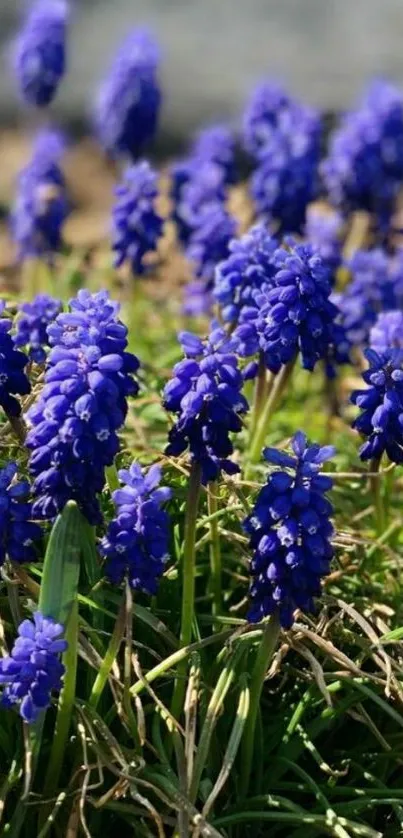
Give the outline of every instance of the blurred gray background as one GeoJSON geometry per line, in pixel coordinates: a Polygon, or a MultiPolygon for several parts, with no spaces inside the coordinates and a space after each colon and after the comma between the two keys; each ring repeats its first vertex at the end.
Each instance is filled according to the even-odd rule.
{"type": "MultiPolygon", "coordinates": [[[[383,74],[403,83],[403,0],[71,0],[72,11],[68,74],[61,88],[54,110],[61,119],[84,125],[90,111],[92,94],[119,44],[131,27],[144,23],[154,29],[164,52],[162,77],[165,96],[161,132],[179,139],[206,120],[225,117],[236,118],[248,92],[256,80],[265,75],[274,75],[285,80],[296,94],[328,111],[340,110],[351,104],[366,79],[373,74],[383,74]]],[[[0,120],[18,120],[18,105],[6,62],[7,44],[18,23],[20,13],[29,0],[0,0],[0,42],[2,66],[0,72],[0,120]]]]}

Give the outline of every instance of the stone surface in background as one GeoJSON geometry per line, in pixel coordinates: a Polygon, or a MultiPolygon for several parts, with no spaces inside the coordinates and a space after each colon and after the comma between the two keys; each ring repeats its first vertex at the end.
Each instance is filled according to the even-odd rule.
{"type": "MultiPolygon", "coordinates": [[[[350,104],[368,76],[377,73],[389,75],[403,83],[403,0],[71,0],[72,14],[70,70],[58,97],[55,111],[65,119],[81,119],[89,113],[92,93],[109,62],[119,42],[131,26],[146,24],[155,30],[164,51],[163,78],[165,93],[162,131],[166,136],[181,137],[204,121],[222,116],[236,117],[247,93],[255,81],[265,74],[273,74],[284,78],[296,93],[325,109],[340,109],[350,104]]],[[[2,0],[0,7],[0,36],[3,63],[6,51],[5,45],[17,23],[19,12],[29,0],[2,0]]],[[[15,94],[4,66],[0,73],[0,118],[16,112],[15,94]]]]}

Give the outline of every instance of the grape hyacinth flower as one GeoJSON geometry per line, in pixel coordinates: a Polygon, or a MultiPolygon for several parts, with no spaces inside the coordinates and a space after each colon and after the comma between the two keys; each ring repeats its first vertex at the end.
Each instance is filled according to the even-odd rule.
{"type": "Polygon", "coordinates": [[[31,161],[20,173],[17,184],[16,200],[11,215],[10,223],[12,237],[17,246],[19,259],[23,261],[29,258],[44,258],[51,262],[55,253],[60,250],[62,243],[62,227],[70,209],[66,194],[66,186],[64,177],[60,167],[60,161],[64,148],[64,140],[56,131],[41,131],[36,139],[31,161]]]}
{"type": "Polygon", "coordinates": [[[195,161],[206,162],[210,162],[220,166],[224,173],[224,180],[226,184],[233,184],[236,180],[235,153],[235,138],[233,133],[230,128],[224,125],[212,125],[200,131],[197,135],[193,143],[190,156],[195,161]]]}
{"type": "Polygon", "coordinates": [[[119,268],[124,262],[128,262],[134,275],[139,275],[144,273],[146,269],[143,260],[145,254],[156,251],[159,239],[162,235],[163,225],[163,220],[155,210],[155,204],[158,194],[157,175],[145,160],[125,170],[123,181],[115,190],[117,200],[112,213],[112,248],[115,254],[114,265],[119,268]]]}
{"type": "Polygon", "coordinates": [[[281,84],[274,80],[261,82],[254,90],[246,106],[243,117],[243,135],[244,147],[247,152],[257,159],[261,159],[265,154],[273,139],[279,133],[287,136],[294,121],[293,112],[296,104],[281,84]]]}
{"type": "Polygon", "coordinates": [[[297,244],[290,238],[287,242],[288,249],[281,247],[277,249],[272,259],[276,269],[272,281],[273,286],[256,297],[259,307],[256,324],[260,348],[264,355],[266,366],[271,372],[276,373],[285,365],[293,362],[300,352],[303,368],[312,371],[317,361],[328,356],[329,348],[334,344],[334,323],[338,308],[329,299],[331,291],[330,272],[317,253],[309,244],[297,244]]]}
{"type": "Polygon", "coordinates": [[[65,670],[59,655],[66,650],[68,643],[61,637],[65,628],[50,617],[45,617],[38,611],[33,614],[33,620],[26,619],[19,625],[17,638],[10,654],[0,660],[0,683],[3,687],[1,702],[4,708],[18,705],[20,716],[28,723],[34,723],[41,712],[50,706],[52,691],[60,691],[65,670]]]}
{"type": "Polygon", "coordinates": [[[177,229],[179,240],[183,245],[187,246],[193,233],[203,225],[207,214],[225,207],[227,195],[224,174],[224,168],[210,161],[195,161],[190,164],[188,178],[184,180],[183,170],[175,169],[179,180],[175,180],[175,171],[173,175],[173,192],[177,197],[174,203],[173,216],[177,229]]]}
{"type": "Polygon", "coordinates": [[[333,135],[328,156],[322,164],[322,175],[331,203],[347,216],[351,212],[357,210],[365,210],[373,215],[381,230],[387,231],[395,206],[395,201],[403,180],[403,96],[401,91],[388,81],[376,80],[369,87],[357,109],[346,115],[340,126],[333,135]]]}
{"type": "Polygon", "coordinates": [[[135,160],[144,148],[155,136],[161,101],[161,94],[158,76],[158,71],[160,60],[160,51],[152,35],[147,30],[139,29],[132,32],[124,42],[114,60],[107,77],[101,86],[96,103],[95,121],[97,134],[105,150],[113,156],[126,155],[135,160]]]}
{"type": "Polygon", "coordinates": [[[38,107],[47,107],[55,96],[60,82],[65,72],[66,52],[66,34],[68,11],[68,4],[63,0],[36,0],[30,8],[26,20],[14,46],[13,55],[14,71],[21,96],[27,104],[38,107]]]}
{"type": "Polygon", "coordinates": [[[169,443],[165,452],[170,456],[179,456],[189,447],[192,463],[197,463],[201,468],[201,479],[204,484],[216,480],[222,471],[232,475],[240,470],[237,464],[229,459],[233,452],[233,446],[229,437],[230,432],[239,433],[242,428],[241,416],[248,411],[248,404],[241,392],[243,381],[236,357],[236,341],[229,339],[221,328],[214,328],[205,341],[188,332],[180,333],[179,338],[186,358],[174,366],[172,378],[164,389],[164,407],[177,415],[177,421],[169,433],[169,443]]]}
{"type": "Polygon", "coordinates": [[[325,495],[333,486],[331,477],[319,473],[323,465],[334,453],[333,447],[308,443],[305,434],[298,430],[291,442],[293,455],[270,448],[264,449],[265,460],[277,467],[268,477],[266,485],[260,490],[253,510],[244,523],[244,527],[250,538],[250,545],[254,552],[250,565],[252,580],[250,588],[251,605],[248,615],[249,622],[257,622],[278,612],[281,625],[286,629],[292,626],[294,613],[297,608],[310,613],[314,610],[314,598],[321,595],[321,578],[329,573],[333,551],[331,540],[333,529],[330,518],[334,509],[325,495]]]}
{"type": "Polygon", "coordinates": [[[120,584],[126,576],[132,588],[153,595],[157,593],[158,583],[169,555],[169,518],[167,512],[161,508],[171,497],[171,489],[160,486],[162,469],[157,465],[151,466],[145,473],[135,461],[128,470],[120,470],[118,474],[122,487],[113,492],[113,498],[116,508],[116,516],[109,525],[106,535],[101,543],[101,553],[106,559],[106,576],[115,584],[120,584]]]}
{"type": "Polygon", "coordinates": [[[35,561],[36,557],[34,544],[41,536],[41,528],[31,520],[32,516],[32,505],[29,500],[30,490],[29,484],[26,480],[16,481],[17,467],[16,463],[10,462],[4,468],[0,469],[0,566],[4,563],[7,557],[11,560],[20,563],[35,561]]]}
{"type": "Polygon", "coordinates": [[[343,219],[339,213],[322,209],[314,205],[308,208],[306,217],[305,232],[304,230],[305,238],[315,249],[332,272],[332,277],[334,280],[336,271],[340,267],[342,260],[342,239],[343,219]]]}
{"type": "Polygon", "coordinates": [[[37,401],[28,412],[30,428],[27,438],[27,448],[32,451],[29,466],[34,479],[33,489],[36,499],[33,509],[37,518],[53,519],[64,507],[68,500],[75,500],[83,513],[93,525],[101,520],[97,495],[102,491],[105,481],[105,468],[111,465],[119,449],[118,430],[122,427],[128,408],[127,397],[138,393],[138,385],[133,376],[139,368],[138,358],[127,352],[127,327],[118,319],[119,305],[111,300],[106,290],[93,294],[83,288],[70,303],[68,312],[62,312],[48,328],[49,341],[52,348],[48,357],[45,375],[45,385],[37,401]]]}
{"type": "Polygon", "coordinates": [[[372,349],[368,349],[364,352],[370,366],[363,372],[362,376],[368,388],[356,390],[351,394],[351,400],[361,411],[353,423],[353,427],[366,439],[359,452],[361,459],[379,461],[385,451],[391,461],[399,464],[403,462],[403,385],[402,350],[389,350],[384,354],[379,354],[372,349]]]}
{"type": "Polygon", "coordinates": [[[27,350],[29,359],[35,363],[42,364],[46,361],[46,349],[49,345],[49,341],[47,332],[47,328],[55,319],[62,309],[62,302],[46,294],[38,294],[31,302],[23,303],[18,307],[19,314],[15,322],[16,330],[13,339],[16,346],[23,347],[27,350]]]}
{"type": "MultiPolygon", "coordinates": [[[[30,393],[31,389],[30,383],[25,372],[25,368],[28,363],[28,357],[22,352],[15,349],[14,343],[10,333],[12,326],[11,319],[0,316],[0,406],[9,417],[19,417],[21,413],[21,405],[15,396],[18,395],[22,396],[30,393]]],[[[5,302],[0,299],[0,315],[5,311],[5,302]]]]}
{"type": "Polygon", "coordinates": [[[236,220],[219,204],[212,204],[206,208],[204,215],[199,227],[196,227],[190,237],[186,253],[187,258],[193,265],[197,280],[188,284],[185,290],[185,297],[184,312],[188,314],[196,314],[208,313],[211,309],[213,301],[212,292],[216,265],[228,256],[229,246],[236,232],[236,220]]]}
{"type": "Polygon", "coordinates": [[[370,332],[369,344],[371,349],[375,350],[380,355],[387,353],[390,349],[403,349],[403,312],[399,311],[392,311],[379,314],[376,321],[370,332]]]}

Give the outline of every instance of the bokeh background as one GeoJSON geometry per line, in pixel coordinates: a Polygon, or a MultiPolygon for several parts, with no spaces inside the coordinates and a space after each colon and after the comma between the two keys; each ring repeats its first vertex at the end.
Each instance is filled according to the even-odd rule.
{"type": "MultiPolygon", "coordinates": [[[[84,125],[90,110],[92,93],[116,48],[131,26],[146,24],[156,32],[164,52],[163,75],[165,98],[160,136],[175,143],[203,121],[220,116],[235,117],[253,83],[264,74],[278,75],[288,83],[294,92],[326,110],[337,111],[351,104],[368,76],[381,73],[403,83],[403,0],[70,0],[73,11],[70,48],[70,68],[54,107],[56,114],[77,126],[84,125]]],[[[0,117],[3,122],[16,122],[18,108],[6,65],[6,45],[28,0],[0,0],[1,71],[0,76],[0,117]]]]}

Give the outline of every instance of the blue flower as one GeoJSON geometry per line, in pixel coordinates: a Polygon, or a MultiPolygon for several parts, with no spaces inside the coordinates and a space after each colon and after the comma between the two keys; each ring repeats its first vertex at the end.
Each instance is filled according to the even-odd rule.
{"type": "MultiPolygon", "coordinates": [[[[30,393],[31,387],[24,370],[28,362],[27,356],[22,352],[15,349],[13,339],[9,333],[12,326],[11,319],[0,317],[0,405],[7,414],[13,417],[18,417],[21,413],[21,407],[19,401],[14,397],[17,395],[26,395],[30,393]]],[[[5,302],[0,300],[0,316],[5,308],[5,302]]]]}
{"type": "Polygon", "coordinates": [[[392,349],[403,349],[403,312],[399,311],[390,311],[388,312],[379,314],[370,332],[369,344],[371,348],[379,354],[383,354],[392,349]]]}
{"type": "Polygon", "coordinates": [[[380,459],[385,452],[391,461],[399,464],[403,462],[403,383],[402,350],[390,350],[384,354],[379,354],[371,349],[366,349],[365,354],[370,367],[361,374],[368,387],[364,389],[355,390],[351,396],[351,401],[362,411],[353,423],[353,427],[363,436],[368,438],[359,450],[361,460],[380,459]]]}
{"type": "Polygon", "coordinates": [[[330,211],[324,211],[316,206],[312,206],[308,208],[305,227],[305,238],[315,249],[331,271],[333,280],[335,279],[335,273],[341,264],[342,258],[342,242],[343,220],[339,213],[330,211]]]}
{"type": "Polygon", "coordinates": [[[342,294],[338,294],[335,300],[341,313],[340,320],[346,332],[349,342],[354,346],[365,346],[368,341],[369,333],[379,313],[400,308],[403,304],[403,262],[400,254],[392,258],[381,247],[370,251],[357,251],[353,256],[348,264],[353,278],[342,294]]]}
{"type": "Polygon", "coordinates": [[[191,236],[204,222],[205,216],[214,211],[221,209],[225,206],[227,195],[225,180],[225,170],[217,164],[211,161],[191,161],[188,166],[176,164],[175,168],[172,174],[172,190],[171,195],[174,204],[172,217],[176,224],[180,242],[184,245],[188,244],[191,236]],[[185,174],[185,167],[187,172],[187,178],[185,174]]]}
{"type": "Polygon", "coordinates": [[[129,262],[134,275],[144,274],[145,268],[143,261],[144,254],[157,250],[157,245],[163,229],[163,220],[157,213],[155,209],[155,202],[158,195],[157,176],[145,160],[136,165],[132,166],[125,171],[122,184],[116,190],[117,201],[113,209],[112,218],[112,248],[115,254],[114,267],[120,267],[125,261],[129,262]]]}
{"type": "Polygon", "coordinates": [[[272,259],[279,243],[269,233],[265,225],[261,223],[254,226],[238,240],[234,239],[230,244],[228,258],[217,266],[215,274],[214,297],[220,306],[223,319],[227,323],[235,324],[251,317],[255,318],[258,306],[256,300],[257,296],[264,288],[271,287],[274,273],[276,269],[272,259]]]}
{"type": "Polygon", "coordinates": [[[97,133],[105,150],[113,156],[126,155],[133,159],[137,158],[146,144],[153,139],[156,131],[161,101],[161,94],[158,76],[160,57],[159,49],[151,34],[147,30],[139,29],[131,33],[121,47],[113,62],[108,75],[101,87],[97,98],[95,120],[97,133]]]}
{"type": "Polygon", "coordinates": [[[49,344],[47,329],[48,325],[53,322],[62,309],[62,302],[45,294],[38,294],[32,302],[22,303],[18,308],[19,314],[15,322],[16,331],[13,337],[15,346],[21,346],[27,348],[29,359],[38,364],[43,364],[46,359],[46,348],[49,344]]]}
{"type": "Polygon", "coordinates": [[[308,444],[305,434],[300,431],[294,435],[291,445],[294,456],[269,448],[264,451],[264,458],[276,467],[259,493],[251,515],[244,521],[244,527],[250,538],[250,546],[254,552],[250,565],[252,579],[250,590],[251,606],[247,618],[252,622],[257,622],[274,613],[279,613],[281,625],[286,629],[292,626],[294,611],[298,608],[306,612],[312,612],[314,608],[313,598],[321,595],[321,578],[329,573],[330,562],[333,556],[331,540],[333,529],[330,519],[333,509],[325,494],[332,486],[332,478],[319,474],[324,462],[334,454],[332,446],[321,447],[315,444],[308,444]]]}
{"type": "Polygon", "coordinates": [[[276,269],[272,281],[272,287],[262,291],[258,298],[259,309],[256,321],[256,328],[259,338],[259,346],[264,355],[267,368],[276,374],[282,366],[294,360],[300,352],[302,365],[305,369],[312,370],[318,360],[327,358],[335,339],[334,324],[338,309],[329,300],[331,289],[330,272],[317,253],[309,244],[297,245],[290,239],[287,243],[289,250],[284,247],[278,248],[271,260],[276,269]]]}
{"type": "Polygon", "coordinates": [[[132,588],[153,595],[157,592],[158,583],[169,555],[170,524],[168,514],[161,507],[171,498],[171,489],[160,486],[161,478],[161,470],[158,465],[153,465],[145,473],[135,461],[128,470],[119,470],[119,478],[123,487],[113,492],[113,498],[116,508],[116,516],[108,527],[107,533],[101,544],[101,553],[106,559],[106,575],[115,584],[120,584],[126,575],[132,588]]]}
{"type": "Polygon", "coordinates": [[[243,381],[235,353],[236,342],[228,338],[223,330],[215,327],[207,340],[203,341],[197,336],[183,331],[179,336],[186,358],[174,366],[172,378],[164,389],[164,405],[167,410],[176,414],[178,418],[169,433],[169,443],[165,452],[171,456],[179,456],[189,447],[192,462],[200,464],[203,484],[217,479],[222,471],[232,474],[240,469],[230,458],[234,450],[229,437],[230,432],[239,433],[242,428],[241,415],[248,411],[248,404],[241,392],[243,381]]]}
{"type": "Polygon", "coordinates": [[[3,686],[1,704],[7,708],[18,704],[20,716],[28,723],[34,723],[41,712],[51,705],[51,692],[60,690],[65,669],[59,658],[60,654],[67,649],[67,642],[61,638],[65,628],[51,618],[43,616],[40,612],[35,612],[32,620],[26,619],[19,625],[17,638],[10,654],[0,660],[0,682],[3,686]]]}
{"type": "Polygon", "coordinates": [[[354,210],[366,210],[374,215],[381,229],[387,229],[395,206],[395,201],[403,179],[403,96],[400,90],[390,83],[379,80],[372,83],[356,109],[345,116],[340,126],[333,135],[328,156],[322,164],[322,175],[331,203],[346,215],[354,210]]]}
{"type": "Polygon", "coordinates": [[[66,33],[68,6],[63,0],[38,0],[30,8],[26,20],[14,46],[13,57],[14,70],[21,95],[27,104],[39,107],[43,107],[49,105],[55,95],[65,71],[66,33]]]}
{"type": "Polygon", "coordinates": [[[31,520],[32,514],[32,505],[29,500],[30,490],[29,483],[25,480],[16,482],[14,479],[17,473],[17,464],[10,462],[0,472],[0,566],[8,556],[13,561],[20,563],[35,561],[36,555],[34,544],[41,536],[41,528],[31,520]]]}
{"type": "Polygon", "coordinates": [[[58,133],[51,131],[43,131],[37,136],[31,161],[19,174],[16,197],[10,220],[10,224],[12,237],[18,248],[19,259],[23,261],[28,258],[43,257],[51,261],[55,252],[61,249],[62,241],[62,226],[70,210],[67,198],[65,181],[59,163],[64,147],[63,139],[58,133]]]}
{"type": "Polygon", "coordinates": [[[32,452],[29,465],[34,479],[33,490],[35,495],[34,514],[41,518],[54,518],[63,508],[68,500],[75,500],[90,522],[97,523],[101,519],[97,495],[102,491],[105,481],[105,468],[111,465],[119,448],[118,431],[122,426],[128,409],[127,397],[137,393],[138,385],[133,376],[139,366],[138,358],[127,352],[127,328],[118,318],[119,305],[111,301],[106,290],[93,294],[83,288],[70,303],[70,311],[61,313],[48,328],[49,341],[52,348],[47,360],[44,388],[27,416],[31,427],[27,439],[27,446],[32,452]]]}
{"type": "Polygon", "coordinates": [[[280,132],[284,135],[288,134],[294,121],[293,115],[295,103],[281,84],[276,81],[264,81],[256,87],[247,103],[243,117],[243,139],[245,149],[253,156],[258,159],[264,156],[273,139],[280,132]]]}
{"type": "Polygon", "coordinates": [[[227,257],[231,241],[236,231],[236,221],[225,209],[222,204],[214,204],[207,206],[198,226],[194,230],[190,236],[186,252],[187,259],[192,263],[197,280],[188,284],[185,290],[185,297],[184,312],[188,314],[196,314],[207,313],[211,310],[215,268],[219,262],[227,257]]]}
{"type": "Polygon", "coordinates": [[[191,156],[194,161],[209,161],[218,165],[224,170],[224,177],[226,185],[236,182],[235,149],[235,138],[233,133],[229,127],[217,124],[209,126],[200,131],[196,137],[192,146],[191,152],[191,156]]]}

